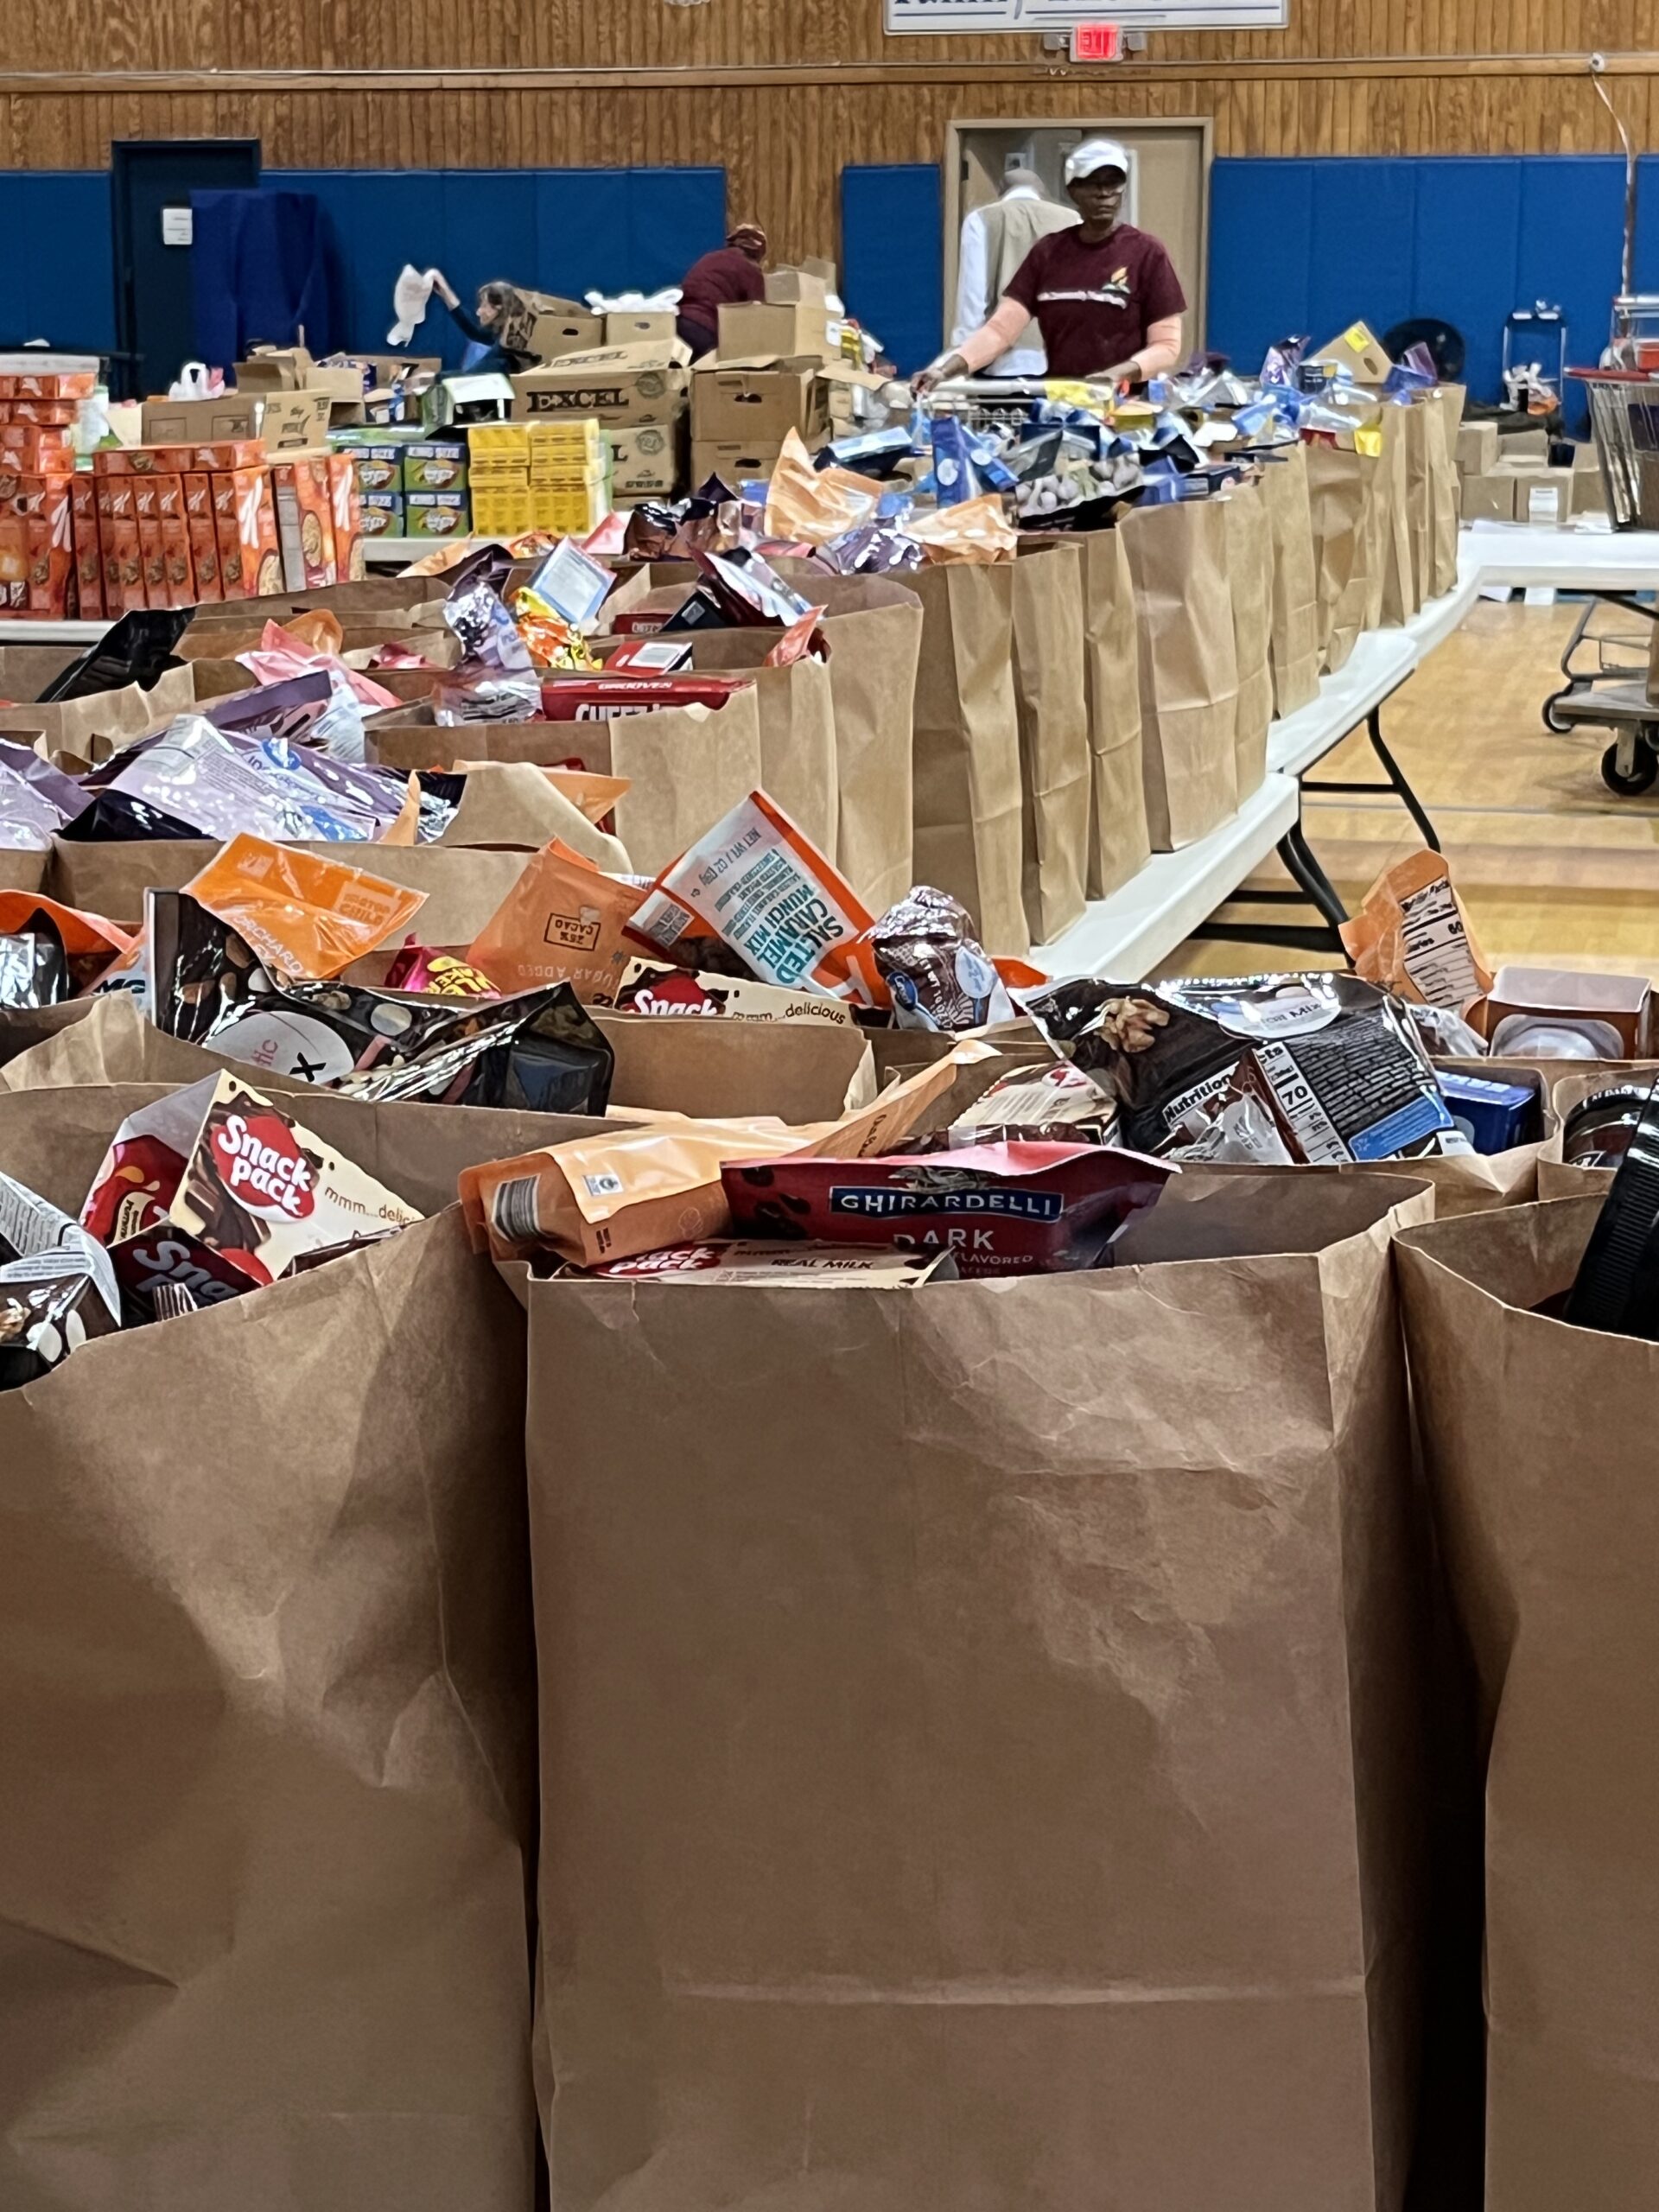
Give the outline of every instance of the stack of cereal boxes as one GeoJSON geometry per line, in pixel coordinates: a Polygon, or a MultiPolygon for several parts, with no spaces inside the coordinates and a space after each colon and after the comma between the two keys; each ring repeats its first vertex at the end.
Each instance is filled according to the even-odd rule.
{"type": "Polygon", "coordinates": [[[95,390],[96,372],[0,372],[0,613],[60,620],[77,613],[73,429],[81,401],[95,390]]]}
{"type": "Polygon", "coordinates": [[[102,603],[95,611],[112,618],[138,608],[176,607],[318,588],[363,573],[355,482],[349,466],[325,454],[268,454],[257,438],[179,445],[99,448],[93,458],[93,473],[74,485],[75,544],[84,613],[94,574],[101,574],[102,603]]]}
{"type": "Polygon", "coordinates": [[[364,535],[375,537],[464,538],[471,534],[472,520],[468,492],[468,451],[464,430],[433,434],[377,428],[352,429],[331,434],[331,446],[351,462],[360,498],[364,535]]]}
{"type": "Polygon", "coordinates": [[[572,419],[473,424],[470,432],[474,532],[481,537],[510,537],[534,530],[566,536],[584,536],[598,526],[609,509],[609,451],[596,419],[572,419]]]}

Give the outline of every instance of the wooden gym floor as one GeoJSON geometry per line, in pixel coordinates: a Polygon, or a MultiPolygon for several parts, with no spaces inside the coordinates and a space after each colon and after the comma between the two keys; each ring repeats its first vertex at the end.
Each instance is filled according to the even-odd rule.
{"type": "MultiPolygon", "coordinates": [[[[1659,978],[1659,786],[1638,798],[1617,798],[1601,782],[1599,760],[1612,734],[1592,728],[1558,737],[1542,727],[1542,702],[1560,685],[1559,658],[1583,602],[1528,607],[1517,599],[1507,604],[1484,601],[1383,709],[1382,734],[1435,825],[1487,960],[1580,967],[1607,966],[1659,978]]],[[[1390,794],[1373,798],[1306,798],[1303,821],[1310,842],[1351,912],[1380,869],[1418,844],[1414,824],[1390,794]]],[[[1290,967],[1339,965],[1338,955],[1205,938],[1200,932],[1173,954],[1165,972],[1238,974],[1290,967]]],[[[1314,777],[1362,780],[1381,773],[1362,732],[1318,766],[1314,777]]],[[[1231,905],[1214,919],[1317,921],[1311,909],[1231,905]]],[[[1613,635],[1648,632],[1648,624],[1605,609],[1596,624],[1613,635]]],[[[1289,880],[1274,861],[1252,880],[1284,887],[1289,880]]]]}

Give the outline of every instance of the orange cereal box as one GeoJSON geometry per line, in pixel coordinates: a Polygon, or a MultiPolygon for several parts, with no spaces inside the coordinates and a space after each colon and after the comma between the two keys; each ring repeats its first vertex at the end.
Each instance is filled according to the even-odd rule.
{"type": "Polygon", "coordinates": [[[92,474],[82,471],[71,480],[72,530],[77,582],[78,613],[82,619],[98,619],[105,615],[103,564],[97,513],[97,479],[92,474]]]}
{"type": "Polygon", "coordinates": [[[176,607],[196,604],[191,551],[185,512],[183,480],[180,475],[168,474],[156,478],[156,493],[165,568],[165,605],[176,607]]]}
{"type": "Polygon", "coordinates": [[[338,581],[359,580],[365,575],[359,488],[357,471],[349,454],[339,452],[329,456],[328,474],[332,501],[335,563],[338,581]]]}
{"type": "Polygon", "coordinates": [[[112,618],[146,607],[142,556],[135,503],[136,479],[105,476],[96,479],[99,529],[104,563],[105,614],[112,618]]]}
{"type": "Polygon", "coordinates": [[[185,521],[197,603],[217,602],[224,596],[219,577],[218,544],[214,520],[212,481],[207,473],[191,473],[181,478],[185,521]]]}
{"type": "Polygon", "coordinates": [[[222,592],[226,601],[279,595],[284,585],[269,469],[262,467],[214,474],[212,480],[222,592]]]}
{"type": "Polygon", "coordinates": [[[134,507],[139,540],[146,606],[159,609],[168,606],[166,560],[159,506],[160,486],[165,480],[154,475],[143,474],[132,477],[134,507]]]}
{"type": "Polygon", "coordinates": [[[332,493],[329,477],[329,456],[319,453],[275,456],[270,467],[285,583],[289,591],[314,589],[336,582],[332,493]]]}

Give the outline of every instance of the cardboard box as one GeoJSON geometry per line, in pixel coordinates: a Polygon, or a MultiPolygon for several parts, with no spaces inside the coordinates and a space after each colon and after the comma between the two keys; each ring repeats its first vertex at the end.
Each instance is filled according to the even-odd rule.
{"type": "Polygon", "coordinates": [[[1499,464],[1534,459],[1548,465],[1550,451],[1550,440],[1547,431],[1541,428],[1499,433],[1499,464]]]}
{"type": "Polygon", "coordinates": [[[466,492],[414,493],[405,493],[405,535],[410,538],[465,538],[472,533],[471,504],[466,492]]]}
{"type": "Polygon", "coordinates": [[[166,563],[159,508],[160,486],[168,480],[152,474],[136,474],[132,479],[134,511],[139,542],[144,605],[159,610],[168,606],[166,563]]]}
{"type": "Polygon", "coordinates": [[[1574,512],[1575,474],[1571,468],[1548,468],[1516,474],[1515,519],[1537,526],[1563,527],[1572,520],[1574,512]]]}
{"type": "Polygon", "coordinates": [[[598,324],[600,319],[590,315],[583,302],[514,286],[513,292],[515,302],[498,326],[499,341],[507,352],[533,353],[537,323],[545,321],[553,323],[573,322],[584,319],[598,324]]]}
{"type": "Polygon", "coordinates": [[[1314,355],[1314,360],[1350,371],[1355,382],[1365,385],[1383,385],[1394,364],[1364,321],[1357,321],[1314,355]]]}
{"type": "Polygon", "coordinates": [[[531,447],[531,427],[524,422],[505,423],[478,423],[467,429],[469,468],[475,473],[488,467],[501,466],[524,470],[528,467],[531,447]]]}
{"type": "Polygon", "coordinates": [[[672,346],[655,345],[608,348],[571,357],[513,378],[513,416],[519,421],[563,416],[592,416],[607,429],[675,422],[684,410],[690,381],[687,350],[677,341],[672,346]]]}
{"type": "Polygon", "coordinates": [[[766,302],[771,304],[825,306],[828,292],[832,289],[833,273],[828,263],[798,266],[782,266],[768,271],[766,276],[766,302]]]}
{"type": "Polygon", "coordinates": [[[817,363],[809,360],[760,359],[698,366],[692,378],[692,429],[697,442],[735,442],[779,447],[792,429],[810,444],[823,439],[830,428],[827,394],[817,363]]]}
{"type": "Polygon", "coordinates": [[[1462,520],[1471,522],[1479,520],[1513,521],[1515,510],[1515,479],[1512,474],[1492,472],[1464,474],[1461,483],[1460,510],[1462,520]]]}
{"type": "Polygon", "coordinates": [[[475,484],[472,491],[472,531],[480,537],[516,537],[533,528],[531,495],[527,480],[519,484],[487,488],[475,484]]]}
{"type": "Polygon", "coordinates": [[[468,474],[468,442],[463,435],[448,438],[413,442],[405,448],[403,458],[403,488],[406,493],[419,492],[462,491],[467,487],[468,474]]]}
{"type": "Polygon", "coordinates": [[[365,541],[387,537],[400,538],[406,535],[404,495],[399,492],[374,492],[359,494],[359,518],[362,538],[365,541]]]}
{"type": "MultiPolygon", "coordinates": [[[[531,324],[528,344],[519,350],[544,363],[569,355],[585,353],[622,340],[613,340],[608,338],[606,319],[581,308],[569,313],[537,315],[531,324]]],[[[674,335],[671,326],[668,336],[674,335]]]]}
{"type": "Polygon", "coordinates": [[[276,391],[263,399],[258,427],[267,451],[315,451],[326,446],[332,402],[327,391],[276,391]]]}
{"type": "Polygon", "coordinates": [[[212,398],[175,402],[159,397],[145,400],[142,412],[142,435],[145,445],[195,444],[224,441],[252,442],[260,436],[259,401],[254,395],[232,391],[212,398]]]}
{"type": "Polygon", "coordinates": [[[276,596],[284,589],[283,563],[279,543],[269,467],[215,474],[212,478],[216,531],[224,598],[228,600],[276,596]]]}
{"type": "Polygon", "coordinates": [[[105,614],[102,554],[97,521],[97,479],[89,472],[80,472],[71,480],[72,527],[75,562],[77,611],[80,619],[99,619],[105,614]]]}
{"type": "Polygon", "coordinates": [[[385,443],[335,448],[355,473],[359,490],[364,494],[389,492],[400,493],[404,488],[404,448],[402,443],[385,443]]]}
{"type": "Polygon", "coordinates": [[[761,359],[824,358],[828,350],[826,311],[822,299],[816,302],[731,303],[719,308],[718,360],[745,362],[761,359]]]}
{"type": "Polygon", "coordinates": [[[531,529],[567,537],[584,537],[598,527],[610,510],[610,501],[604,484],[570,487],[554,490],[535,490],[530,494],[531,529]]]}
{"type": "Polygon", "coordinates": [[[219,557],[211,479],[206,472],[188,474],[181,479],[185,524],[189,547],[197,604],[221,601],[223,592],[219,569],[219,557]]]}
{"type": "Polygon", "coordinates": [[[237,363],[233,371],[238,390],[264,393],[302,390],[310,382],[315,363],[308,349],[301,346],[282,348],[270,346],[257,348],[249,358],[237,363]]]}
{"type": "Polygon", "coordinates": [[[838,362],[826,363],[821,372],[830,429],[836,435],[845,435],[867,428],[881,427],[888,419],[888,411],[880,397],[889,378],[838,362]]]}
{"type": "Polygon", "coordinates": [[[363,550],[359,493],[355,474],[347,456],[330,453],[325,463],[331,501],[335,575],[338,582],[359,581],[366,575],[363,550]]]}
{"type": "Polygon", "coordinates": [[[1496,423],[1486,421],[1461,423],[1458,434],[1456,461],[1459,469],[1465,474],[1481,474],[1493,470],[1499,459],[1499,437],[1496,423]]]}
{"type": "Polygon", "coordinates": [[[612,346],[645,343],[667,344],[677,339],[677,316],[673,309],[656,311],[609,312],[604,318],[603,345],[612,346]]]}
{"type": "Polygon", "coordinates": [[[146,606],[143,559],[135,503],[138,480],[131,476],[103,476],[95,478],[99,530],[104,564],[105,614],[111,619],[146,606]]]}
{"type": "Polygon", "coordinates": [[[173,607],[193,606],[197,601],[184,494],[184,479],[175,474],[156,479],[157,507],[165,569],[163,605],[173,607]]]}
{"type": "Polygon", "coordinates": [[[617,503],[671,494],[677,487],[680,474],[682,442],[677,425],[648,425],[615,430],[609,434],[612,454],[611,487],[613,497],[617,503]]]}
{"type": "Polygon", "coordinates": [[[753,443],[694,442],[691,450],[690,485],[694,492],[711,477],[717,477],[734,490],[743,482],[768,480],[777,465],[782,447],[753,443]]]}
{"type": "Polygon", "coordinates": [[[28,516],[29,570],[27,605],[31,614],[60,620],[68,614],[73,594],[74,569],[72,479],[60,475],[33,479],[21,497],[28,516]]]}
{"type": "Polygon", "coordinates": [[[334,557],[332,490],[329,477],[329,455],[323,453],[273,458],[270,472],[285,587],[289,592],[321,588],[338,581],[334,557]]]}

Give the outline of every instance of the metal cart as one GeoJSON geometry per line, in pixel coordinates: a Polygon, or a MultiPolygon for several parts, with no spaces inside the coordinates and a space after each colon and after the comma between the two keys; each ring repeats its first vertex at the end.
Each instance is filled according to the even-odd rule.
{"type": "Polygon", "coordinates": [[[1568,375],[1586,386],[1611,518],[1615,529],[1659,528],[1659,372],[1630,366],[1570,370],[1568,375]]]}
{"type": "Polygon", "coordinates": [[[1562,735],[1580,726],[1586,717],[1567,712],[1570,706],[1616,688],[1646,683],[1651,639],[1644,626],[1659,620],[1659,609],[1624,594],[1599,593],[1591,597],[1580,615],[1560,660],[1564,685],[1545,701],[1541,712],[1546,728],[1562,735]],[[1610,610],[1621,619],[1617,628],[1605,626],[1610,610]]]}

